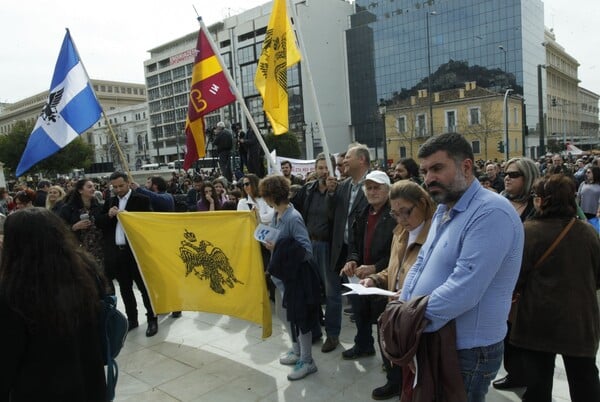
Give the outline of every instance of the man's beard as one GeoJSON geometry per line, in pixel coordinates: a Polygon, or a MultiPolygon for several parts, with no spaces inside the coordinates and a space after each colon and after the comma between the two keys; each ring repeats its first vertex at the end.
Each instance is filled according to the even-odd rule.
{"type": "Polygon", "coordinates": [[[453,183],[447,185],[443,185],[438,182],[433,182],[429,183],[428,187],[436,187],[442,190],[434,193],[428,191],[432,198],[436,203],[446,204],[450,203],[454,203],[459,200],[466,190],[467,190],[468,186],[467,180],[460,170],[457,170],[453,183]]]}

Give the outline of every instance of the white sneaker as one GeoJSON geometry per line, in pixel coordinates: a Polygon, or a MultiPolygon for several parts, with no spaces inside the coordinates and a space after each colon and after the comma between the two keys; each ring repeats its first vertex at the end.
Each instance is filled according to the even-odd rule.
{"type": "Polygon", "coordinates": [[[299,361],[300,357],[292,350],[290,350],[280,357],[279,362],[283,365],[294,365],[299,361]]]}
{"type": "Polygon", "coordinates": [[[299,380],[313,373],[317,372],[317,367],[313,360],[309,364],[301,360],[298,361],[295,365],[294,369],[287,377],[289,381],[299,380]]]}

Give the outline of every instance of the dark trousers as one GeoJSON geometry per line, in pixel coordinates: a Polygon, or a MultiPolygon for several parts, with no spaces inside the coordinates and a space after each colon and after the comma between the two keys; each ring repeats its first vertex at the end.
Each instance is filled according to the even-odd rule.
{"type": "Polygon", "coordinates": [[[506,371],[511,380],[518,384],[525,384],[525,373],[522,358],[522,349],[509,343],[512,325],[513,324],[507,321],[507,327],[508,329],[507,334],[504,340],[504,349],[503,364],[506,371]]]}
{"type": "MultiPolygon", "coordinates": [[[[554,373],[556,353],[543,352],[521,349],[526,373],[527,390],[524,395],[524,399],[528,402],[552,402],[552,397],[553,377],[554,373]]],[[[600,401],[600,386],[599,373],[595,361],[595,357],[575,357],[562,355],[563,360],[566,372],[570,395],[572,402],[579,402],[600,401]]]]}
{"type": "Polygon", "coordinates": [[[357,330],[354,340],[355,346],[359,351],[370,351],[374,350],[374,339],[372,335],[372,330],[373,324],[376,324],[378,318],[384,310],[387,304],[387,298],[380,296],[364,296],[350,295],[349,298],[351,302],[357,330]]]}
{"type": "Polygon", "coordinates": [[[222,175],[230,182],[232,181],[232,177],[231,158],[231,153],[232,152],[229,151],[225,152],[220,152],[218,155],[218,161],[220,170],[222,175]]]}
{"type": "Polygon", "coordinates": [[[145,306],[147,319],[150,320],[156,317],[151,305],[146,288],[135,260],[130,248],[127,246],[121,249],[117,248],[113,259],[115,276],[119,284],[121,296],[125,307],[127,317],[129,321],[137,321],[137,304],[133,289],[134,282],[141,293],[144,306],[145,306]]]}

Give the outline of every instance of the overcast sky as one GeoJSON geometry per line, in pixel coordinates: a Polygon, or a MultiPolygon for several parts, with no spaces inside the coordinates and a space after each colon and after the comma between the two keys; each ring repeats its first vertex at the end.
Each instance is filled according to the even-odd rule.
{"type": "MultiPolygon", "coordinates": [[[[156,0],[137,1],[131,0],[107,0],[91,3],[83,1],[67,0],[54,1],[40,0],[34,1],[6,1],[0,14],[0,37],[2,41],[0,65],[0,102],[13,102],[49,89],[52,74],[65,31],[68,27],[82,59],[91,78],[140,83],[144,83],[143,61],[149,58],[148,50],[199,29],[193,7],[194,5],[207,25],[267,2],[269,0],[172,0],[168,2],[156,0]]],[[[580,63],[579,74],[582,86],[600,95],[600,6],[597,0],[545,0],[545,25],[553,28],[558,42],[580,63]]],[[[318,0],[309,0],[318,4],[318,0]]]]}

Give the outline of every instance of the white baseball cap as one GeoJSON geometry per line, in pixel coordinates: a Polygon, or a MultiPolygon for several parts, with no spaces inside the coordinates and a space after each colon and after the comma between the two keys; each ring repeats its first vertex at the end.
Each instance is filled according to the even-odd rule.
{"type": "Polygon", "coordinates": [[[391,184],[389,177],[385,172],[377,170],[376,170],[367,174],[365,181],[372,181],[379,184],[385,184],[388,186],[392,185],[391,184]]]}

